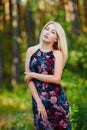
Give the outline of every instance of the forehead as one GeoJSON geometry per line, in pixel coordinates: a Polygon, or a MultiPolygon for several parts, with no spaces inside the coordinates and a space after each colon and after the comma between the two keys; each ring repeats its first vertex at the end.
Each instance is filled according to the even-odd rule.
{"type": "Polygon", "coordinates": [[[56,30],[55,25],[52,23],[45,26],[48,27],[54,30],[56,30]]]}

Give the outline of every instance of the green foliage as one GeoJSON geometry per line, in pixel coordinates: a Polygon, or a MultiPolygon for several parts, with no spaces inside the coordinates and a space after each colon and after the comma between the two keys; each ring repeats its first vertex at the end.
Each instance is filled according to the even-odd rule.
{"type": "Polygon", "coordinates": [[[31,96],[28,90],[29,89],[21,89],[17,90],[10,92],[7,90],[2,91],[2,94],[0,96],[0,130],[10,130],[14,129],[21,130],[33,130],[33,119],[32,115],[31,100],[31,96]]]}
{"type": "Polygon", "coordinates": [[[75,70],[80,71],[82,70],[83,72],[87,71],[87,57],[86,59],[87,55],[87,45],[86,40],[87,42],[87,38],[86,34],[80,34],[79,36],[71,35],[70,34],[68,35],[70,39],[68,40],[70,41],[69,46],[69,51],[70,49],[69,53],[69,57],[68,64],[69,68],[72,68],[70,69],[77,71],[75,70]]]}
{"type": "Polygon", "coordinates": [[[32,121],[33,123],[33,118],[32,117],[29,113],[29,111],[18,111],[14,113],[11,113],[8,115],[6,124],[1,127],[2,130],[10,130],[14,129],[21,130],[30,130],[28,129],[33,130],[33,125],[32,121]]]}
{"type": "MultiPolygon", "coordinates": [[[[12,33],[10,29],[8,31],[7,29],[7,28],[3,30],[2,35],[2,54],[3,62],[2,60],[3,64],[3,68],[4,76],[5,76],[3,80],[4,80],[4,84],[6,87],[9,86],[10,86],[10,82],[11,78],[10,75],[11,77],[11,72],[12,58],[13,53],[12,55],[12,53],[13,49],[12,51],[13,46],[12,35],[12,33]]],[[[11,87],[7,87],[9,88],[11,87]]]]}
{"type": "Polygon", "coordinates": [[[63,78],[62,83],[67,95],[69,101],[70,107],[71,118],[72,130],[86,130],[87,128],[86,122],[87,116],[87,111],[86,113],[87,108],[87,104],[86,102],[87,96],[86,91],[87,93],[87,82],[84,77],[83,78],[81,73],[77,73],[67,69],[67,67],[66,67],[63,74],[63,78]]]}

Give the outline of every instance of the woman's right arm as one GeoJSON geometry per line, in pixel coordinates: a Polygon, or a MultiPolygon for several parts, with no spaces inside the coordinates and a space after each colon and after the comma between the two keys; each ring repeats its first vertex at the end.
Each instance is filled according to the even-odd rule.
{"type": "MultiPolygon", "coordinates": [[[[30,90],[30,91],[36,102],[37,103],[41,102],[41,101],[38,94],[33,81],[31,79],[31,81],[27,83],[29,84],[27,84],[30,90]]],[[[30,47],[27,51],[26,55],[25,66],[25,72],[29,72],[30,70],[29,71],[29,66],[30,58],[32,54],[32,49],[30,47]]],[[[26,75],[25,74],[25,76],[26,76],[26,75]]]]}
{"type": "MultiPolygon", "coordinates": [[[[27,84],[29,88],[31,93],[37,104],[38,112],[39,117],[40,115],[40,113],[43,119],[47,119],[47,115],[44,105],[43,105],[41,100],[35,87],[35,85],[33,81],[31,80],[32,81],[27,82],[29,81],[25,81],[29,84],[27,84]]],[[[29,71],[29,66],[30,58],[33,53],[33,49],[31,48],[30,47],[27,51],[26,55],[25,66],[25,72],[29,72],[30,70],[29,71]]],[[[25,76],[26,78],[26,75],[25,76]]]]}

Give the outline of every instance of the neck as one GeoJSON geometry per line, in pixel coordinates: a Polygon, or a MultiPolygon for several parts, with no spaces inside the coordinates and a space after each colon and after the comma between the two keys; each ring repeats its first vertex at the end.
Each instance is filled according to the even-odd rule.
{"type": "Polygon", "coordinates": [[[53,45],[52,45],[49,43],[43,43],[42,47],[40,48],[43,50],[49,51],[53,50],[53,45]]]}

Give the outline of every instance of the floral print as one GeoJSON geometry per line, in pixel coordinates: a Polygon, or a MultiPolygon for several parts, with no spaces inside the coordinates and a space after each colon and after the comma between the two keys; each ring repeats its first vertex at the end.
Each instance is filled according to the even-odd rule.
{"type": "MultiPolygon", "coordinates": [[[[34,117],[34,130],[71,130],[70,123],[69,110],[69,106],[66,95],[61,85],[61,84],[56,85],[56,84],[47,83],[39,81],[40,80],[33,79],[35,86],[42,101],[46,109],[48,117],[48,119],[49,120],[45,121],[40,117],[38,117],[37,105],[33,97],[32,98],[33,111],[34,117]]],[[[29,67],[32,72],[35,72],[41,74],[54,74],[54,70],[55,58],[52,51],[48,52],[43,52],[39,49],[31,56],[30,60],[30,64],[29,67]]]]}

